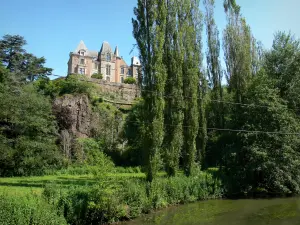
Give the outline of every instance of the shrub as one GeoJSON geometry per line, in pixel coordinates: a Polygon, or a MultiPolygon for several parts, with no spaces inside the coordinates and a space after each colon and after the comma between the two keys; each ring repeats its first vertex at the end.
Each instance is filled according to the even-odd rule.
{"type": "Polygon", "coordinates": [[[53,186],[54,191],[50,187],[46,187],[44,196],[46,196],[49,203],[53,204],[64,212],[64,216],[69,224],[99,224],[116,222],[122,220],[131,219],[141,215],[143,213],[147,213],[152,210],[166,207],[170,205],[192,202],[199,200],[218,198],[221,197],[222,191],[220,181],[216,179],[210,174],[199,171],[188,177],[181,175],[176,177],[166,178],[159,178],[148,184],[144,179],[130,178],[123,179],[117,178],[103,178],[99,180],[97,185],[90,187],[78,187],[65,191],[58,191],[57,187],[53,186]]]}
{"type": "Polygon", "coordinates": [[[113,172],[114,170],[114,164],[108,156],[101,150],[101,146],[98,142],[91,138],[81,138],[77,139],[77,148],[80,148],[79,152],[83,152],[84,156],[83,164],[91,166],[97,166],[99,170],[99,173],[104,174],[108,172],[113,172]]]}
{"type": "Polygon", "coordinates": [[[132,77],[129,77],[125,79],[124,82],[126,84],[136,84],[136,79],[132,77]]]}
{"type": "Polygon", "coordinates": [[[67,224],[66,220],[55,210],[53,206],[52,206],[47,203],[42,199],[33,195],[29,195],[24,197],[16,196],[11,196],[3,194],[0,194],[0,224],[7,225],[17,225],[21,224],[24,225],[33,225],[31,224],[40,225],[62,225],[67,224]]]}
{"type": "Polygon", "coordinates": [[[96,73],[92,75],[91,78],[98,79],[103,79],[103,75],[102,74],[98,74],[96,73]]]}

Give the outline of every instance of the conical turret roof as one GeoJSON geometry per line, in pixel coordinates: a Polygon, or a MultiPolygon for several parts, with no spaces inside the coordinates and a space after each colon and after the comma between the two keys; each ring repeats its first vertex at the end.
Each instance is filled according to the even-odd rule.
{"type": "Polygon", "coordinates": [[[120,57],[119,52],[118,46],[116,46],[114,54],[116,57],[120,57]]]}
{"type": "Polygon", "coordinates": [[[81,50],[83,50],[87,51],[88,50],[84,42],[81,40],[79,44],[74,52],[77,53],[81,50]]]}

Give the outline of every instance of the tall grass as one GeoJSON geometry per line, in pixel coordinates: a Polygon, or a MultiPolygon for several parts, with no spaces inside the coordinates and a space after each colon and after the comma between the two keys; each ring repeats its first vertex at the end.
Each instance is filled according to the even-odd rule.
{"type": "Polygon", "coordinates": [[[144,178],[131,178],[121,179],[117,177],[109,180],[99,180],[97,185],[91,186],[73,188],[66,191],[60,191],[57,186],[47,186],[43,195],[49,203],[62,210],[68,223],[76,225],[113,223],[122,220],[132,219],[139,216],[143,213],[147,213],[153,210],[162,208],[176,204],[181,204],[208,199],[220,198],[222,194],[222,190],[220,181],[214,178],[211,174],[203,172],[199,172],[190,177],[186,177],[182,175],[170,178],[159,177],[151,183],[147,183],[144,178]]]}
{"type": "Polygon", "coordinates": [[[61,225],[67,224],[67,223],[63,216],[58,213],[54,206],[49,204],[41,198],[34,195],[18,196],[13,196],[2,193],[0,196],[0,225],[61,225]]]}

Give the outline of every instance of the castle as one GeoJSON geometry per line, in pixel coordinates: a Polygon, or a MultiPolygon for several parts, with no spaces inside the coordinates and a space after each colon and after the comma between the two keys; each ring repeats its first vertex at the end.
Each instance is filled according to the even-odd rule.
{"type": "Polygon", "coordinates": [[[116,47],[114,53],[112,50],[108,42],[103,42],[100,52],[96,51],[92,51],[87,48],[83,41],[81,41],[74,52],[70,52],[68,64],[68,74],[81,74],[90,77],[94,74],[103,74],[103,79],[109,82],[123,83],[126,78],[132,77],[138,80],[139,68],[141,67],[141,63],[137,57],[132,57],[130,66],[128,66],[121,56],[120,58],[118,47],[116,47]]]}

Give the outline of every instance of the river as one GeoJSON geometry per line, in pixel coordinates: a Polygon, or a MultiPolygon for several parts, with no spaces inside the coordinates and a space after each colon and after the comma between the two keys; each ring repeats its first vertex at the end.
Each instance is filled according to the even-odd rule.
{"type": "Polygon", "coordinates": [[[266,224],[275,225],[300,225],[300,198],[284,198],[280,199],[274,199],[268,200],[264,199],[250,200],[216,200],[206,201],[190,204],[173,207],[147,215],[135,220],[123,223],[123,225],[262,225],[266,224]]]}

